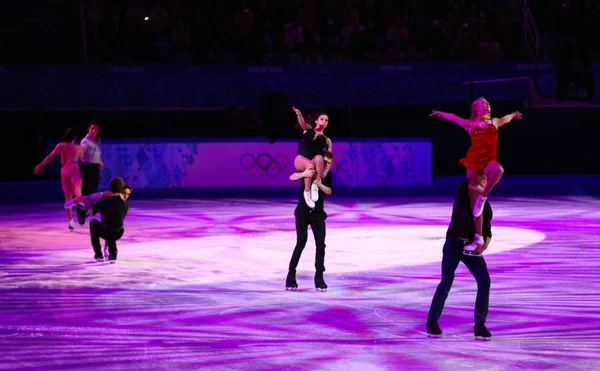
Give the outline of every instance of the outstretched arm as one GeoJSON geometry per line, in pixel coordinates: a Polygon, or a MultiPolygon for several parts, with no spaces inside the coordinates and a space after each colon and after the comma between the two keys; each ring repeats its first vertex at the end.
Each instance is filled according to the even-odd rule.
{"type": "Polygon", "coordinates": [[[60,143],[56,145],[56,146],[52,152],[38,165],[36,166],[34,170],[34,174],[38,174],[44,166],[48,164],[56,155],[60,153],[60,148],[61,144],[60,143]]]}
{"type": "Polygon", "coordinates": [[[505,116],[501,118],[496,118],[495,121],[497,127],[500,127],[508,123],[514,119],[522,119],[522,114],[518,111],[516,111],[512,113],[505,116]]]}
{"type": "Polygon", "coordinates": [[[300,110],[294,107],[292,107],[297,116],[298,122],[300,126],[301,126],[303,130],[310,130],[311,128],[311,126],[306,123],[302,114],[300,110]]]}
{"type": "Polygon", "coordinates": [[[459,117],[451,113],[447,113],[439,111],[432,111],[432,113],[428,116],[438,116],[455,123],[462,127],[464,129],[468,131],[470,126],[470,121],[459,117]]]}
{"type": "Polygon", "coordinates": [[[480,254],[484,252],[488,247],[491,241],[491,237],[486,237],[485,240],[484,244],[479,247],[475,250],[475,252],[480,254]]]}

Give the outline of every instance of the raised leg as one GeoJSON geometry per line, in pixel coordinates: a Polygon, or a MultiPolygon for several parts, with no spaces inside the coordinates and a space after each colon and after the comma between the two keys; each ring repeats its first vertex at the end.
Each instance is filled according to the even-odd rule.
{"type": "Polygon", "coordinates": [[[481,193],[481,197],[487,198],[491,191],[500,180],[504,172],[503,166],[496,161],[492,161],[484,168],[484,173],[487,178],[487,183],[482,192],[481,193]]]}
{"type": "MultiPolygon", "coordinates": [[[[470,201],[470,205],[474,212],[474,217],[475,235],[473,241],[470,245],[464,247],[466,251],[472,251],[476,249],[479,245],[483,244],[482,231],[483,226],[483,222],[482,211],[477,215],[475,214],[480,193],[485,189],[481,186],[483,181],[483,176],[480,174],[468,168],[467,172],[467,176],[469,179],[468,193],[470,201]]],[[[485,203],[485,200],[482,201],[485,203]]]]}
{"type": "Polygon", "coordinates": [[[312,162],[313,161],[316,171],[314,178],[321,178],[324,170],[324,160],[322,156],[321,155],[317,155],[313,158],[312,162]]]}
{"type": "MultiPolygon", "coordinates": [[[[314,163],[310,160],[301,155],[297,155],[294,161],[294,165],[297,171],[302,172],[308,169],[314,169],[315,167],[314,163]]],[[[304,178],[305,191],[307,192],[310,191],[311,183],[312,183],[312,179],[306,178],[304,178]]]]}
{"type": "Polygon", "coordinates": [[[311,199],[316,202],[319,198],[319,190],[318,186],[314,183],[314,179],[318,178],[322,178],[322,176],[324,169],[324,160],[322,156],[318,155],[313,158],[314,165],[315,163],[316,172],[312,180],[311,181],[311,199]]]}

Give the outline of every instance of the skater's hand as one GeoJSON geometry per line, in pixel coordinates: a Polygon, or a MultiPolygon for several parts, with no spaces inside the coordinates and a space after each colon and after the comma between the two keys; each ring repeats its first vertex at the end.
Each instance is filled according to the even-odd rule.
{"type": "Polygon", "coordinates": [[[302,116],[301,111],[298,109],[294,107],[292,107],[292,108],[296,114],[298,116],[302,116]]]}
{"type": "Polygon", "coordinates": [[[38,174],[41,170],[42,167],[39,165],[37,165],[34,169],[34,174],[38,174]]]}
{"type": "Polygon", "coordinates": [[[315,170],[313,169],[308,169],[302,172],[303,176],[303,177],[308,178],[312,178],[314,176],[315,172],[315,170]]]}
{"type": "Polygon", "coordinates": [[[512,115],[514,119],[521,119],[523,115],[518,111],[515,111],[512,115]]]}
{"type": "Polygon", "coordinates": [[[432,110],[432,112],[429,116],[429,117],[436,116],[441,116],[441,112],[439,111],[432,110]]]}
{"type": "Polygon", "coordinates": [[[484,252],[487,248],[488,247],[484,244],[485,245],[481,245],[476,249],[474,251],[475,253],[479,253],[480,254],[484,252]]]}
{"type": "Polygon", "coordinates": [[[103,169],[104,168],[104,164],[101,160],[99,164],[99,169],[103,169]]]}
{"type": "Polygon", "coordinates": [[[489,238],[486,238],[486,240],[483,245],[478,245],[478,246],[474,251],[475,253],[479,253],[480,254],[484,252],[488,247],[490,240],[489,238]]]}
{"type": "Polygon", "coordinates": [[[317,178],[312,182],[315,183],[317,185],[321,185],[322,183],[322,182],[321,178],[317,178]]]}

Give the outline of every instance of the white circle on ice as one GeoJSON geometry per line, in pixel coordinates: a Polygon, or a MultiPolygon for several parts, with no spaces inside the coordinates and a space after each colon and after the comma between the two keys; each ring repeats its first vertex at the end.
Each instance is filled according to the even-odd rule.
{"type": "MultiPolygon", "coordinates": [[[[282,276],[286,271],[295,243],[295,231],[278,231],[255,234],[222,234],[198,238],[175,239],[127,245],[127,269],[131,278],[137,270],[159,274],[164,284],[171,277],[176,281],[188,283],[203,283],[233,281],[253,281],[282,276]]],[[[329,273],[344,273],[392,268],[396,266],[408,266],[440,262],[447,226],[413,225],[397,226],[375,226],[331,229],[327,231],[326,248],[326,266],[329,273]]],[[[486,256],[520,248],[543,241],[545,235],[533,230],[494,226],[494,239],[485,253],[486,256]]],[[[315,246],[310,228],[309,238],[297,270],[313,273],[314,269],[315,246]]]]}

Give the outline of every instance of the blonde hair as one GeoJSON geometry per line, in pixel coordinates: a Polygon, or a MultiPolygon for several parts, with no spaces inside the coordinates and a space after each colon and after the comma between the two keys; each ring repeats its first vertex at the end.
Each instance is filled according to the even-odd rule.
{"type": "MultiPolygon", "coordinates": [[[[484,97],[480,97],[473,101],[471,105],[471,112],[470,121],[474,122],[478,117],[478,114],[476,108],[476,104],[478,101],[485,100],[485,98],[484,97]]],[[[485,120],[490,120],[492,119],[491,115],[492,114],[488,112],[481,118],[485,120]]]]}

